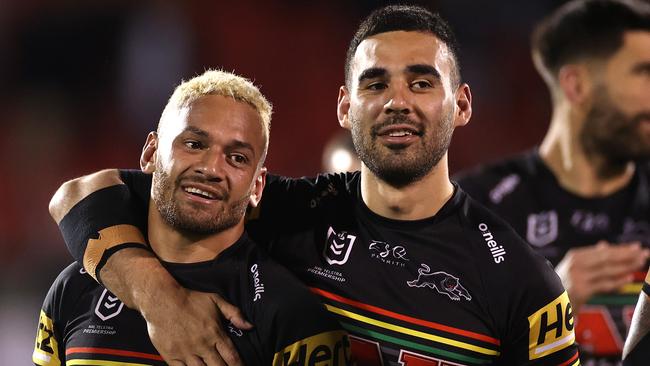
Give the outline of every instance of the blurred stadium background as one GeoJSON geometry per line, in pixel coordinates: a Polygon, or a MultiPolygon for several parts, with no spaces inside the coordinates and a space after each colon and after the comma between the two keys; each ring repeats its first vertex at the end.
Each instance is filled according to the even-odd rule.
{"type": "MultiPolygon", "coordinates": [[[[321,154],[328,140],[340,132],[335,111],[338,88],[343,82],[343,63],[348,41],[361,18],[384,1],[311,1],[289,0],[224,2],[195,0],[185,1],[64,0],[60,1],[0,0],[0,109],[3,118],[0,128],[0,365],[30,365],[39,308],[51,281],[72,260],[47,212],[48,200],[62,181],[106,167],[137,167],[139,154],[147,132],[155,127],[159,114],[175,84],[210,67],[231,70],[253,79],[275,105],[268,168],[273,172],[292,176],[313,175],[321,170],[321,154]]],[[[474,114],[470,125],[457,131],[451,146],[450,161],[452,172],[534,146],[542,137],[550,115],[549,97],[529,58],[528,39],[533,23],[563,1],[555,0],[503,1],[439,0],[419,3],[441,12],[451,23],[459,36],[464,79],[471,84],[474,100],[474,114]]]]}

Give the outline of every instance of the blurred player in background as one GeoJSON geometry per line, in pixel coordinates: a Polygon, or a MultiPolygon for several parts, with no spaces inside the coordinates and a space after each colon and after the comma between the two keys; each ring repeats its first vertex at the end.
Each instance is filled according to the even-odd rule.
{"type": "Polygon", "coordinates": [[[648,2],[633,0],[574,0],[560,7],[537,26],[532,37],[532,54],[535,65],[550,90],[553,110],[549,129],[540,146],[524,154],[458,175],[458,182],[468,193],[507,220],[530,245],[552,262],[568,291],[575,310],[579,310],[576,335],[581,346],[581,356],[586,365],[610,365],[619,361],[627,328],[644,275],[650,242],[650,170],[646,161],[650,154],[650,6],[648,2]]]}

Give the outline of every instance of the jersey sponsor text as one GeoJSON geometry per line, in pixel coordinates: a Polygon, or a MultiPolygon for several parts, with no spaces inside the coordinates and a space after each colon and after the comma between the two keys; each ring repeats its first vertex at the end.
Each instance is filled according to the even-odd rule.
{"type": "Polygon", "coordinates": [[[325,364],[336,366],[348,365],[346,360],[350,359],[350,342],[346,333],[342,331],[328,331],[298,341],[277,352],[274,357],[273,366],[301,366],[325,364]],[[330,344],[334,344],[334,348],[330,348],[330,344]]]}
{"type": "Polygon", "coordinates": [[[529,359],[531,360],[539,358],[569,346],[574,343],[575,339],[574,328],[574,322],[571,305],[566,290],[559,297],[547,304],[537,311],[528,317],[529,325],[529,359]]]}

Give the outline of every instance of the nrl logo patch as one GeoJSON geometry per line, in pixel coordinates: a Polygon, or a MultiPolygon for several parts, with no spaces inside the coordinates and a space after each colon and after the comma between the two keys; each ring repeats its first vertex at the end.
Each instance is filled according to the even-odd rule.
{"type": "Polygon", "coordinates": [[[95,308],[95,313],[101,320],[105,321],[118,315],[121,311],[124,305],[117,297],[112,294],[105,288],[95,308]]]}
{"type": "Polygon", "coordinates": [[[527,222],[527,232],[526,237],[529,243],[539,247],[544,246],[556,240],[558,233],[558,219],[556,211],[547,211],[534,214],[529,214],[527,222]]]}
{"type": "Polygon", "coordinates": [[[468,291],[460,284],[459,278],[442,271],[432,272],[429,266],[423,263],[418,270],[418,278],[407,282],[408,287],[415,287],[419,288],[424,287],[428,287],[437,291],[438,293],[449,296],[449,298],[455,301],[459,301],[463,297],[469,302],[472,298],[468,291]]]}
{"type": "Polygon", "coordinates": [[[326,243],[323,254],[328,264],[332,265],[334,264],[341,265],[346,263],[350,254],[351,250],[356,239],[356,236],[347,234],[347,232],[336,233],[331,226],[330,228],[329,226],[326,243]]]}

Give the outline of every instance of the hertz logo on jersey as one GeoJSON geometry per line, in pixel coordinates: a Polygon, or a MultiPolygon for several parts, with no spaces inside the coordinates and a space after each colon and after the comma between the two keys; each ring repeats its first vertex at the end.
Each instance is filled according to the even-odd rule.
{"type": "Polygon", "coordinates": [[[51,319],[41,310],[39,320],[38,330],[32,358],[35,364],[43,366],[60,365],[60,359],[58,353],[58,343],[54,336],[53,323],[51,319]]]}
{"type": "Polygon", "coordinates": [[[571,306],[567,292],[565,291],[560,296],[543,307],[528,317],[529,327],[529,359],[531,360],[539,358],[569,346],[574,343],[575,339],[574,328],[574,320],[571,306]]]}
{"type": "Polygon", "coordinates": [[[299,366],[316,365],[322,362],[329,365],[336,366],[350,365],[350,343],[347,334],[343,331],[328,331],[298,341],[275,353],[272,366],[299,366]]]}

